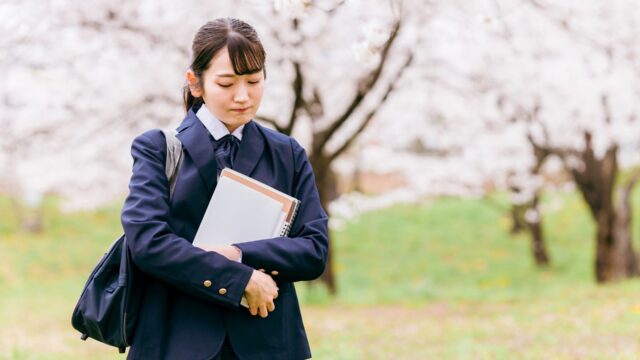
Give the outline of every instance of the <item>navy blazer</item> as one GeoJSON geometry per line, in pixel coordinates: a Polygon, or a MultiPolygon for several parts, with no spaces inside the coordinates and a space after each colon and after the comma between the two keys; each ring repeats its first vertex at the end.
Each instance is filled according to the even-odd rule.
{"type": "Polygon", "coordinates": [[[157,129],[140,134],[132,143],[133,172],[122,214],[122,222],[133,260],[145,276],[144,295],[128,359],[211,359],[219,352],[226,335],[240,359],[305,359],[311,357],[293,282],[318,278],[324,270],[328,251],[328,217],[321,207],[312,169],[304,150],[294,139],[261,126],[253,121],[246,124],[234,164],[234,169],[301,200],[301,204],[289,236],[251,241],[237,245],[242,251],[242,263],[231,261],[218,253],[205,251],[191,244],[216,185],[216,162],[208,131],[191,109],[179,127],[177,136],[183,144],[184,155],[171,202],[165,173],[166,143],[163,133],[157,129]],[[279,294],[275,302],[275,310],[265,319],[250,314],[246,308],[238,306],[253,269],[265,269],[278,284],[279,294]]]}

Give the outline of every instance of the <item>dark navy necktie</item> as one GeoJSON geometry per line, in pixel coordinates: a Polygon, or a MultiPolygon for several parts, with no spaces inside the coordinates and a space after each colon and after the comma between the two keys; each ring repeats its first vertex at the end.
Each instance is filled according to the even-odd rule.
{"type": "Polygon", "coordinates": [[[216,141],[214,139],[214,148],[217,166],[217,177],[218,179],[223,168],[233,168],[233,162],[236,154],[239,147],[239,140],[234,136],[229,134],[216,141]]]}

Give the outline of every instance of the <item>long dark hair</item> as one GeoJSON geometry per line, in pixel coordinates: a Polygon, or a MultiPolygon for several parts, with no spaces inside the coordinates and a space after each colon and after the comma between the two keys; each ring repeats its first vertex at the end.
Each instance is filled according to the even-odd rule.
{"type": "MultiPolygon", "coordinates": [[[[234,71],[238,75],[252,74],[264,70],[266,75],[265,62],[266,54],[256,31],[252,26],[241,20],[233,18],[219,18],[204,24],[197,32],[192,43],[192,61],[190,67],[198,79],[198,86],[202,86],[202,75],[208,69],[211,59],[226,45],[234,71]]],[[[192,106],[202,104],[202,98],[197,98],[192,95],[187,84],[183,89],[184,110],[188,111],[192,106]]]]}

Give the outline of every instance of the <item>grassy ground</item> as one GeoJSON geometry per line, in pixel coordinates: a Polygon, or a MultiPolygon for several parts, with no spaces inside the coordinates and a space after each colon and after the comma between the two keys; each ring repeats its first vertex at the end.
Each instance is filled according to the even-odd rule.
{"type": "MultiPolygon", "coordinates": [[[[315,359],[640,359],[640,283],[635,280],[604,286],[595,286],[592,274],[593,226],[578,195],[564,196],[561,209],[545,216],[545,229],[553,264],[548,270],[537,270],[530,259],[528,239],[524,236],[510,237],[508,219],[483,200],[440,199],[422,206],[403,206],[365,215],[334,235],[336,269],[339,282],[339,297],[330,299],[323,287],[298,284],[305,322],[315,359]]],[[[20,231],[5,199],[0,198],[0,359],[119,359],[118,351],[93,342],[82,343],[70,325],[70,313],[91,268],[119,231],[118,206],[87,213],[63,215],[56,212],[54,204],[47,204],[47,233],[31,235],[20,231]]]]}

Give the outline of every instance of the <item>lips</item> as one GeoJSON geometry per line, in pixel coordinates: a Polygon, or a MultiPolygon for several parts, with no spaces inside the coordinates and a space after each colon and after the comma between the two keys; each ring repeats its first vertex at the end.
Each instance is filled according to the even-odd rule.
{"type": "Polygon", "coordinates": [[[249,107],[245,108],[237,109],[231,109],[231,111],[241,113],[248,111],[251,108],[249,107]]]}

